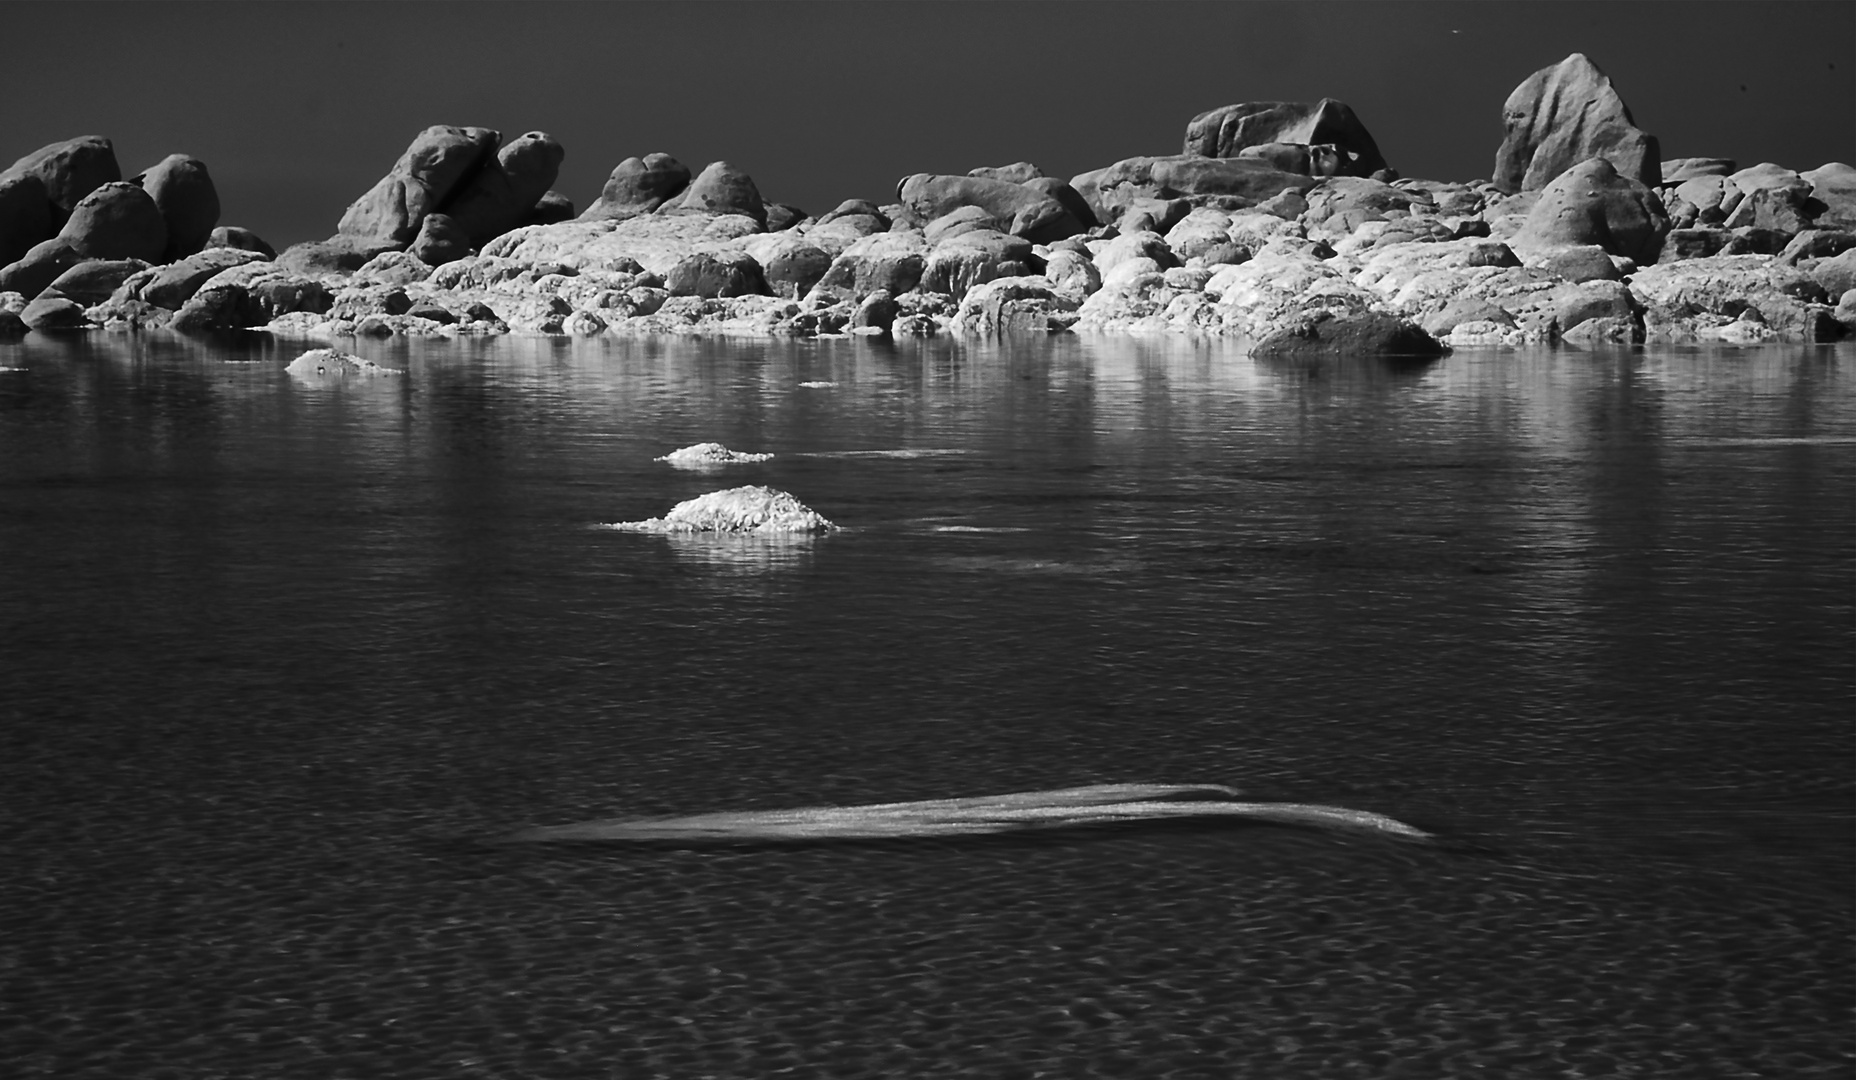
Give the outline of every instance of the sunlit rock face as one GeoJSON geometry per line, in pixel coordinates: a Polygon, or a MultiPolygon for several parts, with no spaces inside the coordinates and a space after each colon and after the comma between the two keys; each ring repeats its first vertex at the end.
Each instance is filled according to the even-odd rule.
{"type": "Polygon", "coordinates": [[[1629,110],[1605,75],[1584,54],[1574,53],[1558,64],[1536,72],[1516,87],[1503,106],[1504,139],[1497,153],[1493,179],[1496,186],[1507,192],[1540,190],[1577,163],[1601,156],[1611,161],[1619,173],[1650,187],[1663,182],[1658,140],[1635,126],[1629,110]]]}
{"type": "Polygon", "coordinates": [[[614,523],[610,527],[621,531],[655,533],[697,533],[775,535],[797,535],[833,531],[838,527],[788,493],[762,486],[750,485],[709,493],[678,504],[662,517],[640,521],[614,523]]]}

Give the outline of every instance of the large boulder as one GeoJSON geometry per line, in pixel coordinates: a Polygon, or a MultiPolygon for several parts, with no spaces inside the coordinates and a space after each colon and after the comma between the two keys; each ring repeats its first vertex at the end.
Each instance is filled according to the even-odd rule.
{"type": "Polygon", "coordinates": [[[61,226],[80,200],[102,184],[121,180],[121,172],[109,140],[99,136],[84,136],[45,146],[19,159],[0,174],[0,182],[19,176],[34,176],[42,183],[51,208],[53,230],[61,226]]]}
{"type": "Polygon", "coordinates": [[[833,263],[833,256],[826,250],[810,242],[809,238],[789,231],[783,231],[749,239],[745,249],[761,266],[768,287],[773,295],[790,299],[797,299],[806,295],[826,273],[833,263]]]}
{"type": "Polygon", "coordinates": [[[35,245],[55,235],[52,211],[43,182],[37,176],[26,174],[0,175],[0,267],[19,259],[35,245]]]}
{"type": "Polygon", "coordinates": [[[1629,289],[1644,308],[1650,336],[1655,340],[1810,341],[1833,339],[1841,334],[1827,304],[1836,300],[1806,271],[1764,254],[1710,256],[1644,267],[1632,277],[1629,289]]]}
{"type": "Polygon", "coordinates": [[[1263,161],[1239,158],[1222,159],[1188,155],[1131,158],[1072,177],[1071,186],[1082,196],[1100,221],[1118,221],[1138,199],[1167,200],[1185,198],[1197,205],[1227,203],[1222,209],[1256,205],[1289,189],[1302,193],[1318,182],[1309,176],[1282,171],[1263,161]]]}
{"type": "Polygon", "coordinates": [[[221,226],[213,229],[206,244],[206,248],[231,248],[259,253],[266,259],[274,259],[277,253],[271,245],[249,229],[236,226],[221,226]]]}
{"type": "Polygon", "coordinates": [[[170,262],[192,255],[206,246],[218,222],[220,205],[215,186],[203,162],[187,155],[173,154],[133,178],[150,196],[165,222],[168,239],[161,261],[170,262]]]}
{"type": "Polygon", "coordinates": [[[1372,310],[1318,305],[1304,309],[1255,341],[1250,350],[1253,356],[1290,360],[1379,357],[1419,359],[1436,358],[1449,350],[1422,328],[1409,320],[1372,310]]]}
{"type": "Polygon", "coordinates": [[[1009,165],[997,167],[980,167],[969,170],[967,176],[1001,180],[1013,183],[1022,184],[1034,179],[1043,178],[1045,174],[1033,163],[1022,161],[1009,165]]]}
{"type": "Polygon", "coordinates": [[[845,299],[860,300],[879,290],[887,291],[893,296],[900,296],[916,288],[921,281],[926,267],[927,245],[921,233],[904,231],[871,235],[853,243],[839,254],[807,294],[822,299],[845,299]]]}
{"type": "Polygon", "coordinates": [[[1736,171],[1737,165],[1733,159],[1705,157],[1664,159],[1660,166],[1662,185],[1675,185],[1700,177],[1712,176],[1725,177],[1736,171]]]}
{"type": "Polygon", "coordinates": [[[130,278],[150,267],[147,262],[135,259],[93,259],[78,264],[59,275],[47,288],[86,307],[105,302],[130,278]]]}
{"type": "Polygon", "coordinates": [[[1076,293],[1056,287],[1045,278],[1034,276],[1018,276],[979,284],[967,292],[948,328],[956,334],[983,335],[1023,333],[1045,334],[1067,330],[1077,322],[1081,299],[1076,293]]]}
{"type": "Polygon", "coordinates": [[[140,288],[138,298],[157,307],[178,310],[209,280],[226,270],[249,263],[266,261],[259,252],[226,247],[206,249],[158,270],[153,277],[140,288]]]}
{"type": "Polygon", "coordinates": [[[91,325],[82,305],[66,297],[47,292],[30,302],[20,314],[20,319],[30,328],[39,332],[88,329],[91,325]]]}
{"type": "Polygon", "coordinates": [[[101,185],[78,202],[59,234],[81,255],[94,259],[138,259],[152,263],[163,262],[168,246],[167,224],[153,198],[137,183],[117,181],[101,185]]]}
{"type": "Polygon", "coordinates": [[[580,220],[622,220],[653,212],[660,206],[683,191],[690,184],[691,174],[688,168],[668,154],[652,153],[643,158],[633,157],[626,159],[613,169],[598,199],[579,215],[580,220]]]}
{"type": "Polygon", "coordinates": [[[1634,178],[1622,174],[1605,158],[1590,158],[1561,173],[1543,191],[1511,245],[1523,254],[1579,245],[1599,245],[1611,254],[1630,258],[1643,265],[1655,261],[1671,223],[1657,194],[1634,178]]]}
{"type": "Polygon", "coordinates": [[[20,258],[0,269],[0,293],[16,292],[30,299],[35,297],[66,271],[86,260],[87,256],[79,252],[67,237],[58,236],[39,243],[30,249],[20,258]]]}
{"type": "Polygon", "coordinates": [[[1022,184],[992,178],[920,174],[905,177],[898,185],[898,198],[921,221],[933,221],[960,207],[978,207],[992,216],[994,229],[1038,243],[1048,243],[1084,232],[1087,226],[1056,198],[1022,184]]]}
{"type": "Polygon", "coordinates": [[[1033,251],[1033,244],[1024,238],[993,231],[974,231],[960,234],[945,240],[930,251],[922,275],[921,286],[924,291],[944,293],[960,300],[972,288],[985,282],[1007,277],[1035,275],[1043,268],[1033,251]]]}
{"type": "Polygon", "coordinates": [[[1801,177],[1812,184],[1812,195],[1826,208],[1817,216],[1817,224],[1823,227],[1856,228],[1856,168],[1840,162],[1833,162],[1803,173],[1801,177]]]}
{"type": "Polygon", "coordinates": [[[662,214],[695,213],[718,215],[741,215],[752,219],[764,228],[766,220],[765,205],[756,186],[747,173],[725,161],[710,163],[678,196],[665,202],[655,212],[662,214]]]}
{"type": "Polygon", "coordinates": [[[507,143],[440,205],[440,211],[453,220],[470,237],[470,246],[479,247],[501,234],[522,225],[556,180],[565,152],[560,143],[545,132],[531,131],[507,143]]]}
{"type": "Polygon", "coordinates": [[[707,299],[766,294],[770,292],[760,264],[746,252],[700,251],[691,254],[678,261],[665,278],[665,286],[673,296],[693,296],[707,299]]]}
{"type": "Polygon", "coordinates": [[[500,134],[489,128],[439,125],[428,128],[417,136],[387,174],[347,209],[338,226],[338,233],[369,244],[402,247],[414,240],[425,216],[439,209],[469,178],[494,158],[500,134]]]}
{"type": "Polygon", "coordinates": [[[452,217],[443,213],[433,213],[427,215],[421,224],[419,232],[406,251],[430,266],[437,266],[463,258],[476,246],[470,233],[452,217]]]}
{"type": "Polygon", "coordinates": [[[1493,183],[1504,192],[1541,190],[1566,170],[1583,161],[1601,156],[1611,161],[1619,173],[1649,187],[1662,183],[1660,152],[1655,138],[1636,127],[1627,106],[1604,74],[1584,54],[1574,53],[1558,64],[1535,72],[1511,93],[1503,106],[1504,138],[1496,158],[1493,183]]]}
{"type": "Polygon", "coordinates": [[[1336,166],[1340,174],[1365,177],[1388,166],[1369,132],[1345,103],[1325,97],[1317,102],[1254,102],[1231,105],[1199,114],[1188,124],[1182,153],[1213,158],[1236,158],[1246,149],[1274,144],[1331,145],[1340,152],[1336,166]]]}
{"type": "Polygon", "coordinates": [[[299,243],[278,254],[275,261],[279,268],[298,274],[319,276],[342,274],[351,274],[383,251],[400,250],[404,245],[372,238],[338,235],[325,240],[299,243]]]}

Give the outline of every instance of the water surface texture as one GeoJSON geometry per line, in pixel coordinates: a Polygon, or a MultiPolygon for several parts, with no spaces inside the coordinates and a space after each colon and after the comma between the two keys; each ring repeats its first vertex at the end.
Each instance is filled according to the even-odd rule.
{"type": "Polygon", "coordinates": [[[1856,876],[1856,352],[1846,347],[1459,353],[1429,367],[1271,367],[1216,343],[1060,338],[1012,344],[496,340],[363,346],[404,376],[323,386],[284,373],[302,345],[96,336],[0,344],[0,1072],[15,1078],[1150,1077],[1846,1077],[1851,1066],[1856,876]],[[944,798],[1126,782],[1231,784],[1249,797],[1370,809],[1442,835],[1437,847],[1274,825],[1208,823],[1002,837],[728,848],[479,845],[477,838],[584,819],[944,798]],[[659,516],[681,499],[748,482],[786,490],[845,529],[802,542],[626,534],[597,525],[659,516]],[[651,459],[702,440],[775,458],[704,474],[651,459]]]}

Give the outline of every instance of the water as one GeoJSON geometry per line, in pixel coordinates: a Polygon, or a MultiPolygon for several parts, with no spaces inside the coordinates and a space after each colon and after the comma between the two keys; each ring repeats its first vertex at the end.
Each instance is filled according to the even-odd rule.
{"type": "Polygon", "coordinates": [[[1843,1077],[1850,1066],[1856,840],[1856,352],[1846,347],[1458,354],[1428,368],[1265,366],[1211,343],[1060,338],[997,349],[930,343],[529,341],[366,345],[406,377],[324,388],[282,371],[301,345],[95,336],[0,344],[0,1054],[10,1077],[1073,1077],[1843,1077]],[[1004,838],[712,850],[480,847],[478,837],[588,818],[936,798],[1127,781],[1230,783],[1251,795],[1371,809],[1445,834],[1439,848],[1274,826],[1205,825],[1004,838]],[[808,543],[708,542],[600,530],[742,482],[784,488],[846,529],[808,543]],[[650,460],[707,439],[776,458],[705,475],[650,460]]]}

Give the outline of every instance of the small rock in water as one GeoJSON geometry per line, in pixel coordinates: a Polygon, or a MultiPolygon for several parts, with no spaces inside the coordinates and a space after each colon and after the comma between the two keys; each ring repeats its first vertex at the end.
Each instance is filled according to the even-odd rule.
{"type": "Polygon", "coordinates": [[[730,464],[762,462],[772,459],[774,455],[767,453],[751,453],[731,450],[722,444],[714,442],[705,442],[676,450],[669,454],[653,459],[680,467],[704,467],[730,464]]]}
{"type": "Polygon", "coordinates": [[[403,374],[401,370],[387,368],[354,355],[341,353],[331,349],[323,348],[308,351],[289,364],[286,370],[292,375],[303,377],[331,377],[394,375],[403,374]]]}
{"type": "Polygon", "coordinates": [[[830,531],[838,527],[801,503],[791,494],[762,486],[752,485],[712,492],[678,504],[663,517],[634,522],[615,523],[610,527],[624,531],[660,533],[800,534],[830,531]]]}

